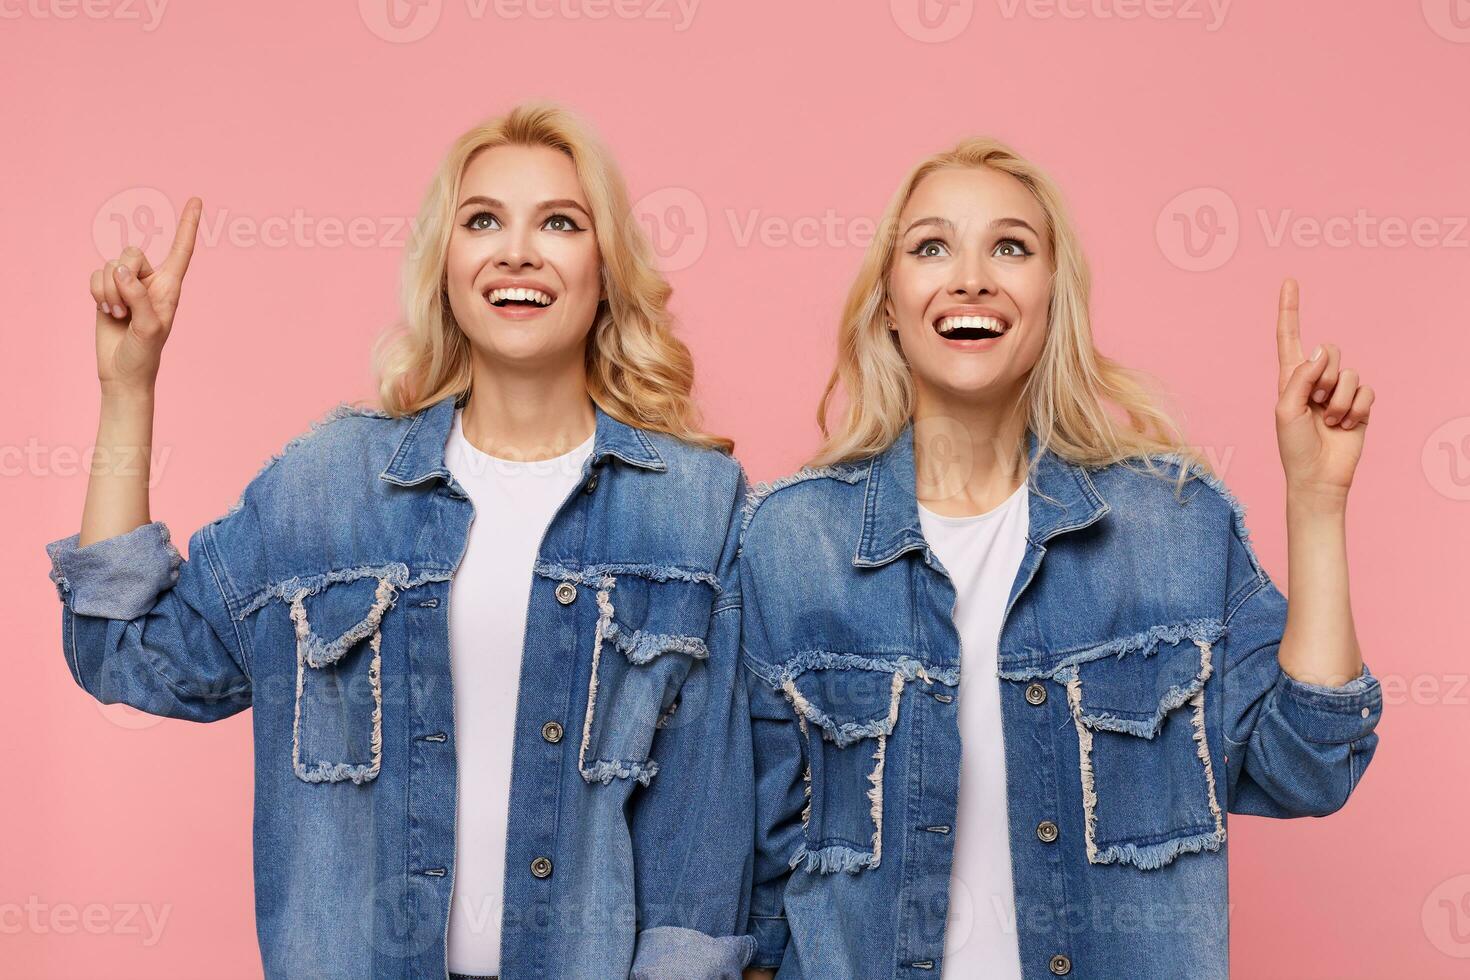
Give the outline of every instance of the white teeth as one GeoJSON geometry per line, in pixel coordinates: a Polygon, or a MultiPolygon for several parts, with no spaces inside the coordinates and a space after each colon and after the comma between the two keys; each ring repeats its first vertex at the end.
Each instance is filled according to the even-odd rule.
{"type": "Polygon", "coordinates": [[[942,333],[949,333],[958,329],[974,329],[981,328],[1000,333],[1004,333],[1009,329],[1009,325],[1004,321],[994,317],[984,316],[949,316],[940,319],[937,324],[937,329],[942,333]]]}
{"type": "Polygon", "coordinates": [[[491,290],[487,295],[488,301],[492,303],[511,300],[526,301],[531,301],[543,306],[552,304],[552,299],[549,295],[538,290],[526,288],[500,288],[491,290]]]}

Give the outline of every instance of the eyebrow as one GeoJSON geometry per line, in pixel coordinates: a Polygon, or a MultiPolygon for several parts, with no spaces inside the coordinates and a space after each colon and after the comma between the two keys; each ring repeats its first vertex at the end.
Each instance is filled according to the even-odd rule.
{"type": "MultiPolygon", "coordinates": [[[[947,218],[932,216],[917,219],[904,230],[905,236],[915,228],[921,226],[934,226],[954,232],[955,228],[954,224],[947,218]]],[[[1009,217],[996,219],[988,227],[996,229],[1014,227],[1025,228],[1038,238],[1042,237],[1029,223],[1019,218],[1009,217]]]]}
{"type": "MultiPolygon", "coordinates": [[[[577,210],[590,220],[592,216],[582,205],[572,199],[555,199],[541,202],[537,206],[536,210],[540,211],[551,210],[560,208],[577,210]]],[[[505,204],[500,200],[479,195],[475,195],[465,199],[455,210],[459,210],[471,204],[480,204],[494,208],[506,208],[505,204]]]]}

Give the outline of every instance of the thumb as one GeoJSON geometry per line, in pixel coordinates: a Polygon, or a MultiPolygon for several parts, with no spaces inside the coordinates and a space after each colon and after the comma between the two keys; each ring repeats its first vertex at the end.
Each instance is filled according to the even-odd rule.
{"type": "Polygon", "coordinates": [[[146,287],[138,279],[126,264],[120,264],[114,268],[115,281],[131,315],[130,327],[143,341],[154,342],[162,339],[164,328],[158,316],[146,287]]]}

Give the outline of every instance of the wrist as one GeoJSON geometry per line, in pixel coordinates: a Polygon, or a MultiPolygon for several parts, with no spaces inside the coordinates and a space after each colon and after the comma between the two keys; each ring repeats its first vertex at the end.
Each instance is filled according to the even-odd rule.
{"type": "Polygon", "coordinates": [[[1335,516],[1345,514],[1347,503],[1348,488],[1337,486],[1325,486],[1318,484],[1299,484],[1287,483],[1287,510],[1301,513],[1330,515],[1335,516]]]}

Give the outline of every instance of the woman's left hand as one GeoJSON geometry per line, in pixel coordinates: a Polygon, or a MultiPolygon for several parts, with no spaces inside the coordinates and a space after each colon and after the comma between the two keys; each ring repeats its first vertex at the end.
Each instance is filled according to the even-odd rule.
{"type": "Polygon", "coordinates": [[[1275,412],[1278,443],[1288,489],[1331,496],[1346,496],[1363,449],[1366,425],[1374,396],[1373,389],[1361,383],[1357,371],[1342,367],[1340,351],[1335,343],[1318,345],[1315,361],[1304,358],[1300,341],[1298,285],[1294,279],[1285,279],[1280,293],[1277,332],[1279,367],[1279,396],[1275,412]]]}

